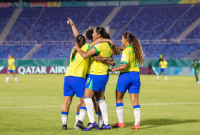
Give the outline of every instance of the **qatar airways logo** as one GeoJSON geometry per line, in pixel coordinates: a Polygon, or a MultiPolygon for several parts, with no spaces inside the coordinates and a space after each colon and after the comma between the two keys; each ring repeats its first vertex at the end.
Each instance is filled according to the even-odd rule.
{"type": "Polygon", "coordinates": [[[27,67],[21,66],[20,68],[19,66],[17,70],[19,74],[64,74],[66,71],[68,67],[62,66],[53,66],[49,67],[43,66],[39,67],[33,66],[27,67]]]}

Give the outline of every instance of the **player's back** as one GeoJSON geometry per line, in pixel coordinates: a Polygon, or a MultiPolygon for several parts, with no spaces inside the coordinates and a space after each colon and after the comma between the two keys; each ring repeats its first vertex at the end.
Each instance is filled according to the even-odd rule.
{"type": "MultiPolygon", "coordinates": [[[[93,60],[94,59],[91,59],[91,63],[90,70],[89,74],[100,75],[104,75],[108,74],[108,70],[110,66],[109,64],[103,63],[98,62],[93,60]]],[[[112,51],[110,45],[106,42],[102,43],[100,43],[93,46],[93,47],[95,50],[98,56],[99,54],[102,57],[111,57],[112,55],[112,51]]]]}
{"type": "MultiPolygon", "coordinates": [[[[86,78],[86,73],[88,68],[89,58],[84,59],[77,51],[77,53],[73,59],[72,61],[71,57],[72,59],[72,55],[75,50],[76,49],[72,49],[71,55],[70,58],[70,63],[65,75],[66,76],[74,76],[79,77],[86,78]]],[[[88,48],[88,44],[87,43],[85,44],[81,47],[81,51],[82,49],[85,53],[86,52],[88,48]]]]}

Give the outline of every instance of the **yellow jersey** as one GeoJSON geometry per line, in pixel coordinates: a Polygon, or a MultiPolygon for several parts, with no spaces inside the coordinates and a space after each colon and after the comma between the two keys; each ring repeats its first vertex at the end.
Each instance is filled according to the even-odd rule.
{"type": "MultiPolygon", "coordinates": [[[[102,63],[95,61],[92,59],[91,60],[91,65],[90,67],[89,74],[100,75],[104,75],[108,74],[108,70],[110,66],[110,64],[102,63]]],[[[110,45],[106,42],[102,43],[100,43],[93,46],[93,47],[95,50],[98,56],[99,55],[103,57],[111,57],[112,55],[112,51],[110,45]]]]}
{"type": "MultiPolygon", "coordinates": [[[[72,76],[81,77],[85,79],[86,79],[86,74],[88,69],[89,59],[89,58],[84,59],[77,51],[77,53],[74,58],[75,59],[71,60],[72,54],[75,50],[76,49],[72,49],[72,51],[70,57],[70,63],[65,75],[66,76],[72,76]]],[[[88,49],[88,45],[87,43],[85,44],[81,47],[81,51],[82,49],[85,53],[88,49]]]]}
{"type": "MultiPolygon", "coordinates": [[[[88,75],[90,72],[91,62],[93,61],[93,57],[89,57],[88,67],[87,72],[88,75]]],[[[88,45],[88,49],[87,50],[91,49],[90,48],[91,41],[88,45]]]]}
{"type": "Polygon", "coordinates": [[[13,58],[9,59],[8,60],[8,70],[15,70],[16,68],[15,69],[15,65],[14,62],[15,64],[15,59],[13,58]]]}
{"type": "Polygon", "coordinates": [[[160,64],[161,68],[166,68],[168,64],[167,61],[160,61],[159,66],[160,64]]]}
{"type": "Polygon", "coordinates": [[[123,50],[121,58],[121,64],[123,64],[123,63],[127,64],[127,68],[123,70],[120,71],[120,73],[129,72],[139,72],[140,70],[139,71],[139,66],[137,60],[135,58],[135,53],[134,53],[132,45],[128,46],[123,50]]]}

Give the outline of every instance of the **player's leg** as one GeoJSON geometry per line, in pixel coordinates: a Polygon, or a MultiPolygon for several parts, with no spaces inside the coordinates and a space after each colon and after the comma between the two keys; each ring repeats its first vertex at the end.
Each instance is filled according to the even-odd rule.
{"type": "Polygon", "coordinates": [[[118,123],[117,123],[111,126],[117,128],[118,127],[122,128],[126,126],[125,125],[123,119],[123,113],[124,109],[123,102],[124,93],[119,92],[121,91],[116,90],[116,111],[118,118],[118,123]]]}
{"type": "Polygon", "coordinates": [[[76,115],[76,119],[74,127],[74,130],[79,130],[78,126],[77,128],[76,125],[79,119],[80,109],[81,105],[82,105],[81,101],[78,103],[76,115]]]}
{"type": "Polygon", "coordinates": [[[95,92],[96,91],[86,88],[85,87],[84,100],[87,110],[87,113],[89,118],[89,122],[88,127],[83,130],[83,131],[87,131],[91,129],[96,127],[97,125],[94,118],[94,105],[92,99],[93,96],[95,92]]]}
{"type": "Polygon", "coordinates": [[[76,122],[74,128],[74,129],[78,130],[80,126],[81,129],[84,129],[85,128],[83,124],[83,121],[86,115],[86,107],[83,99],[85,88],[85,79],[80,77],[72,77],[70,84],[75,91],[76,96],[80,98],[80,103],[77,109],[77,111],[78,119],[76,116],[76,122]]]}
{"type": "Polygon", "coordinates": [[[69,108],[69,107],[71,103],[73,95],[74,97],[75,91],[70,84],[72,84],[73,77],[67,76],[65,76],[64,80],[64,84],[63,91],[64,89],[63,96],[64,96],[63,105],[61,111],[62,125],[63,123],[62,129],[65,130],[67,129],[67,123],[69,108]]]}
{"type": "Polygon", "coordinates": [[[17,78],[15,72],[13,72],[13,77],[14,75],[15,82],[17,82],[17,78]]]}
{"type": "Polygon", "coordinates": [[[97,122],[99,128],[101,128],[103,124],[103,120],[101,112],[99,107],[96,101],[96,99],[95,94],[92,99],[94,104],[95,113],[98,120],[98,124],[97,122]]]}
{"type": "Polygon", "coordinates": [[[164,71],[165,79],[167,82],[167,78],[166,71],[164,71]]]}
{"type": "Polygon", "coordinates": [[[161,69],[158,76],[157,75],[157,79],[158,81],[160,74],[161,76],[162,70],[162,69],[161,69]]]}
{"type": "Polygon", "coordinates": [[[139,103],[139,99],[140,87],[141,85],[139,73],[134,72],[136,73],[131,73],[133,77],[132,84],[129,88],[128,90],[130,95],[130,97],[133,107],[134,111],[135,123],[133,127],[131,128],[134,129],[140,129],[140,124],[139,126],[140,122],[141,112],[139,103]]]}
{"type": "Polygon", "coordinates": [[[131,101],[133,106],[134,111],[135,123],[133,127],[131,128],[134,129],[140,129],[139,123],[140,125],[141,112],[139,102],[139,94],[130,94],[131,101]]]}
{"type": "Polygon", "coordinates": [[[103,123],[104,121],[103,129],[111,129],[109,124],[108,115],[107,106],[105,101],[104,92],[105,91],[99,91],[95,93],[96,99],[97,102],[100,109],[102,113],[103,123]]]}
{"type": "Polygon", "coordinates": [[[69,108],[71,104],[72,98],[74,96],[64,96],[63,107],[62,105],[61,114],[62,124],[63,124],[62,128],[63,130],[67,130],[67,122],[68,116],[69,108]]]}
{"type": "Polygon", "coordinates": [[[84,120],[87,113],[87,111],[85,103],[83,98],[80,98],[81,102],[81,104],[79,116],[78,120],[76,124],[76,128],[78,131],[78,128],[77,127],[81,128],[83,130],[85,127],[83,123],[84,120]]]}
{"type": "Polygon", "coordinates": [[[6,83],[7,83],[9,79],[10,71],[8,69],[7,74],[7,76],[5,82],[6,83]]]}
{"type": "Polygon", "coordinates": [[[195,72],[196,84],[199,84],[198,73],[199,72],[195,72]]]}

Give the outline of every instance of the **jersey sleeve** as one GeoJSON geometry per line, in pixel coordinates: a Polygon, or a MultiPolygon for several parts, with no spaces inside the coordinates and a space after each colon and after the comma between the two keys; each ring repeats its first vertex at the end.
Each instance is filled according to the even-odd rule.
{"type": "Polygon", "coordinates": [[[166,65],[167,67],[168,63],[166,60],[166,65]]]}
{"type": "Polygon", "coordinates": [[[103,50],[103,45],[105,44],[102,43],[100,43],[93,46],[93,47],[95,50],[97,54],[103,50]]]}
{"type": "Polygon", "coordinates": [[[130,63],[129,62],[129,58],[130,60],[128,52],[125,50],[122,52],[121,60],[121,64],[125,63],[126,64],[130,63]]]}

